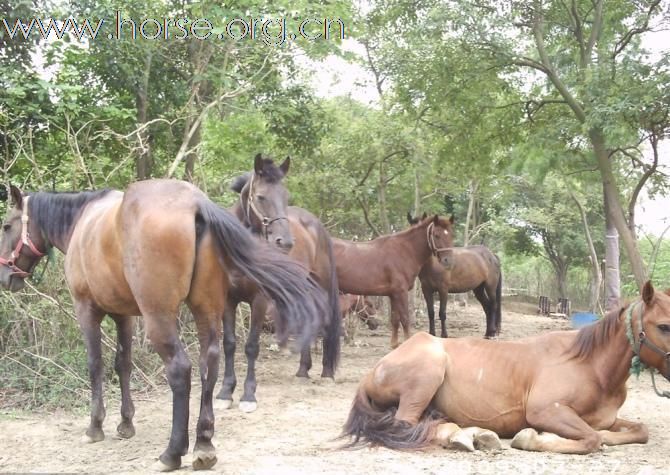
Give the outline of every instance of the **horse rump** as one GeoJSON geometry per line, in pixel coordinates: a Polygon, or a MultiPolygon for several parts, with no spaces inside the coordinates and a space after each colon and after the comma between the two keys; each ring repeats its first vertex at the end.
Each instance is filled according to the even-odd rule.
{"type": "Polygon", "coordinates": [[[394,405],[384,409],[376,408],[361,385],[355,397],[347,420],[339,439],[350,438],[351,440],[341,448],[352,448],[368,446],[381,446],[398,450],[419,449],[428,446],[435,435],[437,427],[440,423],[445,422],[444,416],[436,410],[430,407],[424,411],[420,420],[416,425],[394,418],[398,408],[394,405]]]}

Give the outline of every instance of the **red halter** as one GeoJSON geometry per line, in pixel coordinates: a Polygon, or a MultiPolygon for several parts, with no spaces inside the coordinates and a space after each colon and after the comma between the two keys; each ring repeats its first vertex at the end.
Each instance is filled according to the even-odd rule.
{"type": "Polygon", "coordinates": [[[3,265],[9,268],[13,271],[11,275],[17,275],[22,278],[30,276],[32,272],[28,272],[21,269],[16,265],[16,261],[20,255],[22,249],[25,244],[36,257],[43,257],[46,253],[40,252],[30,238],[28,230],[28,224],[29,220],[28,213],[28,203],[29,197],[24,197],[23,202],[23,210],[21,220],[22,226],[21,233],[21,237],[17,242],[16,246],[9,259],[0,258],[0,265],[3,265]]]}

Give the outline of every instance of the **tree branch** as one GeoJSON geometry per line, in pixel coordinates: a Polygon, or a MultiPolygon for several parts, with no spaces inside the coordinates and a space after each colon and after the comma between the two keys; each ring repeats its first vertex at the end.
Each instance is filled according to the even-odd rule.
{"type": "Polygon", "coordinates": [[[661,0],[654,0],[650,5],[648,9],[642,26],[632,28],[624,34],[620,40],[616,44],[612,56],[614,58],[623,51],[635,36],[643,33],[649,30],[649,23],[652,15],[661,2],[661,0]]]}

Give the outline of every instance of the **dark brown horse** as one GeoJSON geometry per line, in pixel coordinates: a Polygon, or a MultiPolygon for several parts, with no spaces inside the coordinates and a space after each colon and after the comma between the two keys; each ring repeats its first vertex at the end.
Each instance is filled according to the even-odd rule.
{"type": "Polygon", "coordinates": [[[512,447],[527,450],[582,454],[598,451],[602,444],[611,445],[647,442],[648,430],[642,423],[627,421],[617,415],[626,398],[626,384],[634,355],[670,380],[670,295],[656,291],[648,281],[639,300],[609,314],[597,323],[574,331],[553,332],[516,341],[495,341],[472,338],[440,339],[425,333],[418,334],[387,355],[362,379],[344,430],[344,435],[353,437],[352,444],[367,443],[395,448],[417,448],[431,443],[468,449],[500,447],[498,436],[513,437],[512,447]]]}
{"type": "MultiPolygon", "coordinates": [[[[237,178],[232,185],[233,190],[240,194],[240,198],[231,210],[243,224],[261,239],[269,241],[288,253],[290,257],[303,264],[327,294],[328,307],[326,311],[315,316],[324,339],[321,376],[333,378],[337,367],[340,351],[341,323],[338,296],[338,285],[333,256],[330,236],[318,218],[302,208],[288,206],[288,193],[282,180],[289,170],[289,157],[278,168],[271,159],[262,158],[260,154],[255,157],[254,171],[237,178]]],[[[234,274],[224,316],[224,377],[221,389],[217,396],[217,407],[229,408],[232,404],[236,380],[234,368],[236,307],[241,302],[248,302],[251,307],[250,327],[245,349],[248,365],[243,394],[239,408],[247,413],[257,408],[255,366],[259,351],[259,338],[268,308],[268,299],[252,281],[239,274],[234,274]]],[[[299,368],[296,375],[300,377],[307,377],[312,364],[310,351],[307,347],[302,350],[299,368]]]]}
{"type": "MultiPolygon", "coordinates": [[[[485,338],[492,338],[499,334],[501,327],[501,292],[502,278],[499,258],[486,247],[481,245],[470,246],[453,248],[453,257],[450,267],[446,268],[439,263],[436,259],[432,259],[423,266],[419,274],[422,290],[426,303],[429,320],[429,334],[435,335],[434,295],[437,291],[439,298],[439,317],[441,324],[441,337],[447,338],[446,321],[446,306],[449,293],[464,293],[472,290],[485,312],[487,326],[485,334],[485,338]]],[[[410,224],[416,224],[421,221],[417,218],[413,218],[408,212],[407,218],[410,224]]]]}
{"type": "Polygon", "coordinates": [[[421,268],[433,255],[444,265],[449,265],[452,254],[453,239],[452,232],[453,216],[447,220],[436,216],[428,218],[401,232],[391,235],[383,236],[367,242],[355,242],[333,238],[333,244],[339,284],[341,292],[365,295],[389,296],[391,303],[391,321],[392,327],[391,348],[398,347],[398,330],[402,324],[405,339],[409,338],[410,334],[408,310],[408,292],[412,287],[421,268]]]}
{"type": "Polygon", "coordinates": [[[191,364],[178,335],[177,314],[181,302],[186,302],[192,311],[200,340],[200,368],[202,392],[193,463],[194,469],[208,469],[216,463],[216,453],[211,441],[214,429],[212,397],[218,373],[220,320],[223,314],[232,269],[248,277],[276,301],[284,340],[289,333],[302,333],[301,345],[308,348],[318,328],[315,316],[325,311],[325,302],[316,284],[299,264],[253,237],[233,215],[215,205],[199,190],[189,183],[171,180],[150,180],[131,184],[125,194],[117,191],[104,191],[73,193],[37,193],[24,196],[16,187],[10,188],[14,206],[5,220],[0,248],[0,284],[13,292],[23,288],[25,279],[43,255],[53,246],[65,253],[65,273],[74,301],[75,312],[85,339],[92,391],[91,420],[85,438],[86,443],[104,440],[102,425],[105,415],[102,390],[101,321],[108,314],[116,323],[118,339],[115,367],[119,377],[122,395],[121,410],[122,420],[117,429],[120,437],[129,438],[135,434],[133,422],[134,408],[129,390],[134,315],[143,315],[148,339],[165,364],[167,378],[173,394],[172,430],[168,445],[153,470],[167,471],[178,468],[189,447],[188,429],[191,364]]]}

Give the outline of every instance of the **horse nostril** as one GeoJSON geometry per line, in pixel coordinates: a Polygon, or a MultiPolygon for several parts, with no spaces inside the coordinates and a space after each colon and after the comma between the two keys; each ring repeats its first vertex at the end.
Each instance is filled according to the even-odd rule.
{"type": "Polygon", "coordinates": [[[293,242],[289,239],[285,239],[281,237],[277,237],[275,240],[276,245],[282,249],[286,250],[290,250],[293,246],[293,242]]]}

